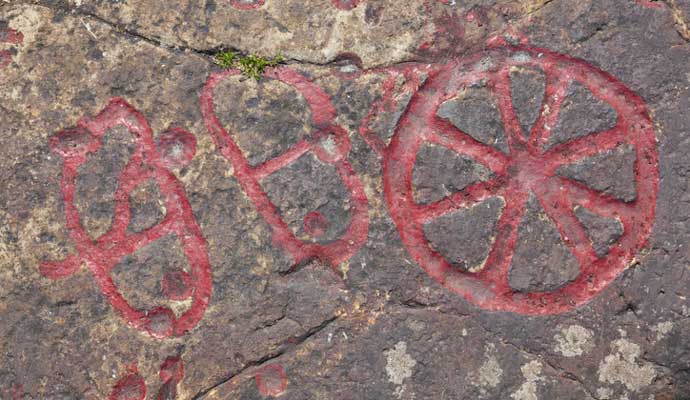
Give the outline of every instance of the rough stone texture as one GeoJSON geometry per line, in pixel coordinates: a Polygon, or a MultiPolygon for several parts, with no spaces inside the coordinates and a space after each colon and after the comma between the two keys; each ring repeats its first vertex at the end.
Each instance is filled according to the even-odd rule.
{"type": "MultiPolygon", "coordinates": [[[[0,399],[107,399],[121,384],[136,392],[144,384],[149,398],[204,399],[258,399],[273,396],[290,399],[685,399],[690,391],[690,273],[690,223],[690,44],[690,0],[541,0],[393,1],[267,0],[258,7],[241,11],[233,0],[177,1],[16,0],[0,2],[0,243],[0,399]],[[382,172],[382,159],[360,136],[360,126],[374,103],[384,98],[385,68],[436,65],[486,50],[488,39],[507,32],[511,40],[520,32],[532,45],[574,57],[603,70],[641,96],[649,109],[659,153],[659,189],[651,236],[626,270],[587,304],[562,314],[540,316],[485,310],[442,286],[415,263],[390,215],[382,172]],[[201,321],[183,335],[159,339],[129,325],[112,306],[86,263],[60,280],[42,275],[42,262],[61,260],[82,251],[72,235],[62,191],[63,159],[51,149],[50,138],[86,117],[95,117],[115,95],[124,98],[148,120],[155,137],[172,127],[183,127],[196,137],[196,153],[189,164],[171,169],[188,199],[204,240],[212,272],[212,295],[201,321]],[[313,257],[299,263],[284,249],[205,126],[199,99],[209,74],[220,71],[211,58],[219,48],[269,56],[282,53],[289,67],[317,83],[332,99],[337,123],[347,131],[353,148],[345,158],[361,181],[368,202],[366,242],[338,266],[313,257]]],[[[258,82],[233,78],[219,87],[214,108],[253,167],[280,155],[316,129],[304,97],[291,87],[264,77],[258,82]]],[[[290,230],[307,243],[327,244],[337,239],[352,220],[351,198],[335,168],[310,152],[260,181],[290,230]],[[328,227],[318,240],[304,234],[304,217],[315,209],[328,218],[328,227]]],[[[179,315],[191,301],[170,299],[185,291],[180,271],[190,272],[180,236],[167,235],[122,257],[109,275],[125,299],[142,310],[165,305],[179,315]]],[[[90,154],[78,171],[74,204],[92,240],[112,227],[119,174],[134,148],[135,136],[120,127],[109,130],[100,152],[90,154]]],[[[553,222],[531,202],[521,224],[509,282],[515,290],[548,290],[572,278],[575,265],[553,222]]],[[[486,257],[502,199],[491,199],[426,222],[429,245],[455,264],[479,265],[486,257]]],[[[647,194],[636,192],[634,156],[625,145],[560,169],[564,177],[630,203],[647,194]]],[[[490,175],[442,149],[420,155],[408,182],[418,189],[417,203],[429,203],[461,192],[471,182],[490,179],[490,175]]],[[[507,152],[504,124],[484,87],[474,85],[450,96],[441,114],[478,139],[507,152]]],[[[613,126],[618,116],[592,95],[573,86],[549,146],[613,126]]],[[[127,194],[132,215],[127,234],[144,231],[165,220],[164,189],[147,180],[127,194]]],[[[509,86],[520,127],[526,132],[539,116],[544,89],[537,70],[519,68],[509,86]]],[[[396,79],[390,106],[374,116],[369,127],[388,146],[412,101],[409,76],[396,79]]],[[[582,207],[572,210],[600,256],[613,253],[620,244],[621,224],[582,207]]]]}
{"type": "Polygon", "coordinates": [[[342,231],[348,226],[350,218],[349,211],[349,196],[334,168],[321,162],[311,154],[306,154],[287,167],[267,177],[261,184],[274,204],[278,207],[281,215],[296,235],[303,240],[331,241],[342,235],[342,231]],[[309,212],[317,212],[324,216],[326,221],[323,227],[324,232],[316,237],[305,231],[305,218],[309,212]]]}
{"type": "Polygon", "coordinates": [[[438,116],[449,121],[459,129],[481,142],[496,148],[507,153],[507,147],[501,115],[495,100],[487,90],[480,88],[470,87],[453,98],[442,104],[438,111],[438,116]]]}
{"type": "Polygon", "coordinates": [[[617,116],[615,110],[609,105],[594,96],[589,90],[578,83],[573,83],[568,86],[560,113],[558,122],[553,129],[549,140],[544,148],[549,148],[553,146],[579,137],[613,128],[616,124],[617,120],[617,116]]]}
{"type": "Polygon", "coordinates": [[[615,149],[600,153],[596,155],[573,164],[563,166],[558,170],[558,174],[572,179],[600,192],[607,194],[627,202],[635,200],[637,193],[635,185],[635,149],[630,146],[622,145],[615,149]]]}
{"type": "Polygon", "coordinates": [[[76,206],[82,216],[82,222],[91,237],[95,238],[103,234],[110,228],[113,219],[115,205],[114,201],[115,193],[118,183],[118,178],[134,149],[128,142],[130,133],[124,129],[115,129],[105,135],[102,148],[96,153],[88,158],[86,163],[81,167],[77,178],[75,192],[76,206]],[[96,198],[97,201],[88,201],[96,198]]]}
{"type": "Polygon", "coordinates": [[[521,291],[546,291],[555,289],[576,278],[579,273],[579,266],[575,258],[561,238],[557,228],[545,213],[535,196],[531,196],[527,203],[526,212],[520,224],[518,232],[518,240],[508,279],[512,288],[521,291]]]}
{"type": "Polygon", "coordinates": [[[598,256],[603,256],[609,252],[611,245],[613,245],[623,233],[623,225],[617,220],[603,217],[592,212],[584,207],[577,206],[574,211],[579,221],[584,227],[591,241],[598,256]]]}
{"type": "Polygon", "coordinates": [[[313,128],[308,123],[311,116],[307,105],[296,90],[276,82],[271,82],[261,85],[246,77],[238,76],[223,82],[216,90],[217,98],[225,100],[215,103],[216,113],[247,157],[250,165],[255,166],[279,155],[308,135],[313,128]],[[280,113],[271,113],[270,110],[280,110],[280,113]]]}
{"type": "Polygon", "coordinates": [[[491,178],[491,171],[482,165],[463,155],[459,155],[451,150],[443,147],[432,145],[425,145],[418,153],[413,172],[412,180],[415,202],[422,204],[428,204],[442,199],[450,194],[461,190],[473,183],[491,178]]]}
{"type": "Polygon", "coordinates": [[[482,269],[487,256],[495,241],[495,236],[496,223],[502,211],[504,204],[503,199],[495,197],[475,205],[469,209],[462,209],[438,218],[426,224],[424,228],[425,234],[431,245],[438,251],[455,267],[476,272],[482,269]]]}
{"type": "Polygon", "coordinates": [[[131,193],[130,198],[131,220],[127,230],[134,232],[140,232],[161,222],[165,216],[166,212],[164,203],[159,190],[154,180],[148,180],[147,182],[140,185],[131,193]]]}
{"type": "Polygon", "coordinates": [[[510,71],[511,95],[513,99],[513,104],[523,132],[526,137],[531,137],[531,130],[541,111],[541,107],[545,95],[546,85],[544,73],[541,69],[522,67],[516,67],[510,71]]]}

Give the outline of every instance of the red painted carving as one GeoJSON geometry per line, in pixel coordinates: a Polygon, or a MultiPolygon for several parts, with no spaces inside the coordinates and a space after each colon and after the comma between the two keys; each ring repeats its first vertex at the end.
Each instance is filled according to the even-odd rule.
{"type": "Polygon", "coordinates": [[[13,29],[2,29],[0,32],[0,42],[3,42],[13,44],[22,44],[24,37],[22,33],[13,29]]]}
{"type": "Polygon", "coordinates": [[[239,9],[244,10],[248,10],[258,8],[264,5],[265,1],[266,0],[231,0],[230,3],[233,7],[239,9]]]}
{"type": "Polygon", "coordinates": [[[128,373],[117,382],[113,388],[109,397],[108,400],[144,400],[146,397],[146,392],[147,390],[145,382],[143,378],[138,372],[136,365],[129,368],[128,373]]]}
{"type": "Polygon", "coordinates": [[[159,391],[157,398],[159,400],[169,400],[177,398],[177,386],[182,380],[184,376],[184,370],[183,363],[179,357],[169,357],[161,366],[159,376],[163,383],[159,391]]]}
{"type": "Polygon", "coordinates": [[[657,0],[636,0],[637,3],[645,7],[650,8],[663,8],[664,4],[663,1],[657,0]]]}
{"type": "MultiPolygon", "coordinates": [[[[144,379],[139,373],[135,364],[129,368],[127,374],[118,381],[114,386],[108,399],[111,400],[145,400],[147,389],[144,379]]],[[[184,376],[184,370],[183,363],[179,357],[168,357],[161,366],[159,374],[162,384],[157,396],[157,400],[171,400],[177,398],[177,386],[184,376]]]]}
{"type": "MultiPolygon", "coordinates": [[[[281,155],[255,167],[250,166],[241,151],[228,132],[221,124],[214,111],[214,90],[222,80],[239,73],[236,69],[211,74],[201,94],[201,108],[207,128],[224,157],[228,159],[234,168],[234,173],[242,188],[272,229],[274,242],[292,256],[296,265],[309,258],[317,257],[335,266],[348,259],[361,247],[366,240],[368,231],[368,204],[361,182],[347,159],[350,148],[350,142],[346,131],[338,126],[334,125],[335,110],[328,96],[324,91],[301,74],[289,68],[277,68],[266,72],[265,77],[278,80],[295,88],[299,91],[310,106],[313,122],[317,129],[309,138],[298,143],[281,155]],[[345,233],[339,239],[327,244],[309,243],[298,240],[280,216],[277,209],[261,186],[260,180],[285,167],[310,151],[323,162],[333,165],[349,192],[352,209],[352,219],[345,233]]],[[[324,221],[316,222],[313,214],[308,214],[304,226],[314,226],[315,232],[324,221]]]]}
{"type": "MultiPolygon", "coordinates": [[[[0,29],[0,43],[10,43],[8,44],[18,45],[23,43],[24,36],[21,32],[11,29],[0,29]]],[[[4,68],[10,64],[12,59],[12,53],[8,50],[0,50],[0,68],[4,68]]]]}
{"type": "Polygon", "coordinates": [[[12,53],[8,50],[4,50],[0,51],[0,68],[8,66],[11,62],[12,58],[12,53]]]}
{"type": "Polygon", "coordinates": [[[277,364],[272,364],[264,367],[257,371],[255,378],[257,386],[261,395],[264,396],[278,397],[284,393],[288,384],[286,374],[282,366],[277,364]]]}
{"type": "MultiPolygon", "coordinates": [[[[366,142],[383,157],[385,199],[403,242],[415,261],[432,277],[447,288],[484,309],[510,311],[523,314],[552,314],[566,311],[585,303],[602,290],[623,271],[646,242],[652,228],[658,187],[658,158],[653,126],[642,99],[612,76],[582,61],[542,49],[531,48],[520,39],[514,47],[498,39],[492,41],[493,49],[472,57],[424,69],[430,78],[413,96],[389,146],[369,129],[370,120],[379,112],[396,105],[392,93],[396,75],[420,73],[412,67],[402,71],[392,71],[384,84],[384,94],[364,120],[360,132],[366,142]],[[516,292],[508,284],[508,273],[517,240],[518,227],[530,192],[535,193],[545,211],[555,223],[564,241],[580,264],[580,273],[577,279],[552,292],[516,292]],[[455,268],[429,246],[423,230],[424,223],[456,210],[469,207],[492,196],[501,196],[507,203],[497,225],[495,240],[483,269],[476,273],[466,272],[455,268]],[[440,145],[480,162],[496,174],[494,179],[474,184],[435,203],[421,206],[413,200],[412,173],[418,151],[425,142],[440,145]],[[483,79],[498,99],[510,152],[505,154],[474,139],[451,124],[436,117],[439,106],[464,87],[483,79]],[[636,149],[635,182],[638,196],[634,202],[626,203],[555,174],[558,167],[614,148],[622,144],[630,144],[636,149]],[[544,151],[544,146],[557,119],[569,82],[578,82],[591,90],[594,95],[612,106],[618,114],[618,123],[613,129],[584,136],[544,151]],[[519,64],[543,69],[547,77],[546,95],[541,114],[528,138],[521,130],[511,99],[509,78],[510,68],[519,64]],[[572,211],[575,205],[582,205],[603,216],[619,219],[624,227],[624,233],[605,257],[597,256],[586,233],[572,211]],[[490,57],[495,67],[483,69],[479,60],[490,57]]],[[[407,90],[415,91],[413,82],[407,90]]]]}
{"type": "MultiPolygon", "coordinates": [[[[265,4],[265,0],[230,0],[231,6],[237,9],[244,10],[249,10],[259,8],[265,4]]],[[[363,0],[332,0],[332,4],[337,8],[343,10],[350,10],[355,8],[363,0]]]]}
{"type": "Polygon", "coordinates": [[[360,0],[332,0],[333,5],[337,8],[343,10],[351,10],[358,6],[358,4],[362,1],[360,0]]]}
{"type": "Polygon", "coordinates": [[[53,279],[68,277],[82,265],[90,269],[103,294],[111,304],[130,325],[157,338],[181,335],[193,328],[203,316],[211,295],[211,270],[207,255],[206,244],[181,184],[166,167],[180,164],[192,158],[194,152],[192,135],[179,129],[173,129],[159,138],[159,150],[154,142],[151,129],[144,116],[123,100],[115,97],[101,113],[93,119],[85,118],[79,121],[76,127],[62,131],[50,139],[51,149],[63,158],[62,192],[68,229],[79,253],[62,261],[43,263],[40,268],[42,274],[53,279]],[[89,153],[95,152],[100,148],[103,135],[110,129],[120,125],[125,127],[133,134],[136,145],[136,150],[121,173],[116,191],[115,216],[110,230],[95,240],[90,239],[82,224],[75,202],[75,182],[78,169],[86,160],[89,153]],[[190,267],[189,274],[183,272],[174,277],[165,276],[164,285],[168,297],[175,300],[191,297],[191,307],[177,318],[170,308],[160,307],[149,310],[139,310],[132,307],[119,292],[110,275],[112,269],[123,257],[169,234],[175,234],[180,240],[190,267]],[[131,191],[148,179],[155,179],[165,202],[166,214],[162,222],[141,232],[127,233],[130,217],[129,198],[131,191]]]}

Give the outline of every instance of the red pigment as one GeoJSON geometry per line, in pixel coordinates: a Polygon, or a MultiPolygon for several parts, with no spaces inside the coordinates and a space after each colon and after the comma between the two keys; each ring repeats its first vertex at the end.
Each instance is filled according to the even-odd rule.
{"type": "Polygon", "coordinates": [[[157,399],[160,400],[177,399],[177,387],[184,377],[184,369],[182,360],[178,357],[169,357],[161,366],[159,374],[160,378],[163,382],[158,394],[157,399]]]}
{"type": "Polygon", "coordinates": [[[281,365],[273,364],[262,368],[256,373],[255,378],[258,389],[261,395],[276,397],[284,393],[288,385],[286,374],[281,365]]]}
{"type": "MultiPolygon", "coordinates": [[[[59,262],[45,262],[40,267],[41,273],[51,279],[66,278],[84,264],[91,271],[104,296],[128,324],[157,338],[181,335],[195,327],[203,316],[211,297],[211,271],[205,242],[181,183],[166,167],[170,163],[156,150],[151,129],[144,116],[122,99],[113,98],[104,110],[94,118],[82,118],[74,128],[64,130],[52,137],[49,142],[52,150],[63,158],[63,169],[61,186],[68,229],[79,253],[59,262]],[[175,234],[180,240],[190,267],[191,307],[177,319],[170,309],[161,307],[146,311],[133,308],[122,295],[112,280],[111,271],[122,258],[169,234],[175,234]],[[115,195],[115,216],[110,230],[95,240],[91,240],[81,223],[81,218],[75,204],[75,182],[78,168],[86,162],[88,154],[96,152],[101,146],[103,137],[108,130],[120,125],[124,126],[133,134],[136,150],[121,173],[115,195]],[[127,233],[131,213],[129,204],[130,192],[149,179],[154,179],[160,189],[167,211],[162,222],[141,232],[127,233]]],[[[179,130],[170,135],[177,137],[181,134],[179,130]]],[[[188,155],[191,150],[187,149],[183,153],[188,155]]]]}
{"type": "Polygon", "coordinates": [[[327,218],[322,214],[316,211],[314,211],[307,214],[304,218],[304,229],[307,234],[315,238],[319,238],[323,236],[327,231],[329,227],[329,222],[327,218]]]}
{"type": "Polygon", "coordinates": [[[156,139],[156,142],[159,153],[164,165],[169,169],[182,167],[188,164],[194,157],[196,150],[196,139],[194,135],[187,131],[181,128],[172,128],[160,134],[156,139]]]}
{"type": "Polygon", "coordinates": [[[2,68],[6,67],[10,64],[12,59],[12,55],[10,51],[8,50],[0,50],[0,68],[2,68]]]}
{"type": "MultiPolygon", "coordinates": [[[[160,367],[159,375],[162,382],[160,389],[156,398],[159,400],[177,399],[177,386],[182,380],[184,376],[184,369],[182,360],[178,357],[168,357],[160,367]]],[[[138,372],[135,364],[129,368],[129,373],[115,384],[108,399],[111,400],[144,400],[146,397],[147,388],[144,380],[138,372]]]]}
{"type": "Polygon", "coordinates": [[[24,37],[22,33],[13,29],[4,29],[0,31],[0,42],[3,42],[13,44],[22,44],[24,37]]]}
{"type": "MultiPolygon", "coordinates": [[[[23,43],[24,37],[22,33],[13,29],[0,29],[0,43],[6,43],[18,45],[23,43]]],[[[12,53],[8,50],[0,50],[0,68],[6,67],[11,63],[12,59],[12,53]]]]}
{"type": "Polygon", "coordinates": [[[264,76],[288,84],[300,92],[311,108],[312,122],[317,128],[310,138],[301,141],[282,154],[255,167],[251,167],[229,132],[222,126],[214,110],[214,90],[220,82],[229,77],[239,74],[239,70],[227,70],[211,74],[204,87],[201,96],[201,108],[205,123],[222,155],[232,164],[235,176],[245,193],[271,227],[274,243],[292,256],[295,266],[305,260],[315,257],[329,263],[333,267],[349,259],[365,242],[368,234],[368,202],[361,183],[347,158],[351,146],[347,132],[334,124],[335,110],[328,95],[321,88],[310,81],[303,75],[286,67],[269,70],[264,76]],[[261,186],[260,180],[289,165],[307,152],[311,152],[323,162],[333,165],[350,195],[352,218],[350,224],[340,238],[327,244],[309,243],[297,239],[280,215],[277,209],[261,186]]]}
{"type": "Polygon", "coordinates": [[[265,1],[266,0],[231,0],[230,3],[232,7],[242,10],[246,10],[255,9],[260,7],[264,5],[265,1]]]}
{"type": "Polygon", "coordinates": [[[108,400],[144,400],[146,396],[146,386],[143,378],[138,373],[135,368],[133,372],[120,379],[113,388],[108,400]]]}
{"type": "MultiPolygon", "coordinates": [[[[635,254],[646,244],[654,219],[659,177],[657,151],[653,126],[642,99],[615,78],[583,61],[542,49],[530,47],[517,35],[515,47],[498,38],[492,41],[492,49],[475,56],[428,68],[429,77],[424,86],[415,93],[400,121],[388,148],[369,128],[372,119],[392,101],[396,72],[391,72],[383,87],[383,97],[372,106],[360,129],[361,136],[382,157],[386,200],[403,242],[414,260],[432,277],[447,288],[484,309],[529,314],[553,314],[567,311],[585,303],[611,283],[632,261],[635,254]],[[580,264],[580,274],[575,280],[551,292],[516,292],[508,284],[508,274],[517,240],[518,227],[524,213],[529,193],[534,193],[551,220],[555,223],[564,242],[580,264]],[[470,207],[492,196],[502,196],[506,204],[497,224],[495,239],[483,269],[476,273],[459,271],[430,246],[423,230],[424,223],[459,209],[470,207]],[[412,174],[417,153],[424,143],[432,143],[469,157],[489,168],[495,175],[494,179],[473,184],[435,203],[421,206],[413,201],[412,174]],[[497,99],[507,138],[509,153],[505,154],[480,142],[437,116],[438,107],[466,86],[483,79],[497,99]],[[559,167],[615,148],[623,144],[635,146],[635,180],[638,196],[635,201],[627,203],[555,174],[559,167]],[[595,133],[543,150],[555,125],[568,85],[576,81],[586,87],[598,98],[612,106],[618,114],[618,124],[610,130],[595,133]],[[545,102],[529,138],[522,130],[512,104],[509,78],[510,68],[517,65],[541,68],[547,76],[545,102]],[[624,233],[606,256],[597,257],[589,238],[573,212],[575,205],[581,205],[603,216],[620,220],[624,227],[624,233]],[[491,57],[497,68],[481,69],[479,61],[486,57],[491,57]]],[[[414,73],[411,66],[405,73],[414,73]]]]}
{"type": "Polygon", "coordinates": [[[663,8],[663,2],[658,0],[657,1],[651,0],[636,0],[637,4],[641,5],[648,8],[663,8]]]}
{"type": "Polygon", "coordinates": [[[361,0],[332,0],[333,5],[337,8],[343,10],[351,10],[358,6],[361,0]]]}
{"type": "Polygon", "coordinates": [[[173,271],[165,274],[162,283],[162,289],[165,296],[172,300],[181,301],[187,299],[192,293],[193,289],[190,276],[185,271],[173,271]]]}

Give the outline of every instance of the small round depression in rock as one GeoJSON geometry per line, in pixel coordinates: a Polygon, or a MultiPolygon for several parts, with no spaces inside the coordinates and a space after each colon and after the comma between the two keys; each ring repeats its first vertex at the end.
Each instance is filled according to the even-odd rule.
{"type": "Polygon", "coordinates": [[[165,274],[162,281],[162,289],[165,296],[171,300],[180,301],[184,300],[190,297],[192,293],[191,277],[184,271],[179,270],[177,271],[172,271],[165,274]]]}
{"type": "Polygon", "coordinates": [[[170,336],[173,331],[175,320],[174,312],[166,307],[158,307],[148,312],[145,318],[145,328],[148,333],[157,338],[162,338],[170,336]]]}
{"type": "Polygon", "coordinates": [[[196,138],[189,132],[181,128],[172,128],[160,134],[157,138],[157,146],[162,160],[167,168],[178,168],[187,165],[194,157],[196,150],[196,138]]]}
{"type": "Polygon", "coordinates": [[[304,216],[304,229],[307,234],[317,239],[325,235],[329,228],[330,223],[327,217],[317,211],[313,211],[304,216]]]}
{"type": "Polygon", "coordinates": [[[314,150],[318,158],[324,162],[339,162],[350,152],[350,143],[346,132],[343,128],[336,126],[331,126],[316,133],[315,137],[319,140],[318,145],[314,150]]]}
{"type": "Polygon", "coordinates": [[[279,364],[272,364],[261,369],[255,376],[256,383],[260,393],[263,396],[267,396],[276,397],[284,393],[287,386],[287,378],[284,369],[279,364]]]}

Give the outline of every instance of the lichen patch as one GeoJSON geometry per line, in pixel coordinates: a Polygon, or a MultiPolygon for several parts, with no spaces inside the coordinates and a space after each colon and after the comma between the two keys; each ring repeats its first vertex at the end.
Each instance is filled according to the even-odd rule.
{"type": "Polygon", "coordinates": [[[526,380],[517,391],[511,394],[511,398],[515,400],[538,400],[537,394],[538,382],[542,379],[540,375],[542,371],[542,365],[539,361],[533,360],[521,367],[521,372],[526,380]]]}
{"type": "Polygon", "coordinates": [[[412,376],[414,366],[416,365],[416,361],[407,353],[407,343],[400,341],[391,349],[385,352],[387,359],[386,371],[389,381],[397,385],[402,385],[404,380],[412,376]]]}
{"type": "Polygon", "coordinates": [[[579,325],[572,325],[563,329],[553,337],[556,342],[555,351],[566,357],[575,357],[583,354],[592,349],[593,346],[591,342],[593,335],[591,331],[579,325]]]}
{"type": "Polygon", "coordinates": [[[651,384],[656,375],[656,371],[651,364],[639,361],[640,351],[640,346],[626,339],[622,338],[613,342],[614,351],[601,362],[599,369],[599,381],[606,383],[618,383],[622,384],[629,390],[635,392],[651,384]]]}

